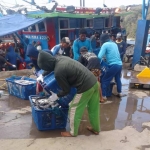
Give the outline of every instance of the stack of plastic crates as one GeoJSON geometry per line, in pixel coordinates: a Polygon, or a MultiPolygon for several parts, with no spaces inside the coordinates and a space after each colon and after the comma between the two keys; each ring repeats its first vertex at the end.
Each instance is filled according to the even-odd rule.
{"type": "MultiPolygon", "coordinates": [[[[32,101],[32,98],[37,97],[39,96],[34,95],[29,97],[30,103],[31,103],[32,111],[32,116],[35,123],[39,131],[40,130],[47,130],[62,129],[66,127],[66,125],[68,118],[68,114],[69,104],[72,100],[74,97],[76,93],[76,89],[75,88],[71,88],[71,90],[69,94],[61,98],[57,101],[60,107],[50,108],[46,110],[42,110],[38,108],[34,104],[32,101]]],[[[57,83],[55,77],[54,78],[54,73],[48,74],[50,75],[45,76],[44,81],[45,82],[41,83],[42,86],[46,91],[50,93],[50,91],[55,92],[53,93],[58,93],[61,89],[57,83]]]]}
{"type": "Polygon", "coordinates": [[[33,81],[33,84],[26,85],[18,84],[20,83],[15,83],[16,80],[21,80],[22,77],[17,76],[13,76],[9,78],[6,78],[7,85],[9,94],[15,96],[24,100],[29,100],[29,96],[32,95],[36,94],[36,80],[30,78],[24,77],[24,80],[33,81]]]}

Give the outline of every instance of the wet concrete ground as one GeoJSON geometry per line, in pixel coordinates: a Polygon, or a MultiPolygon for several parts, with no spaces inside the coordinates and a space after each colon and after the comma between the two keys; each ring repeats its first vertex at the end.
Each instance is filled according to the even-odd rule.
{"type": "MultiPolygon", "coordinates": [[[[143,122],[149,122],[150,120],[150,90],[129,89],[129,83],[130,75],[132,74],[131,71],[124,70],[122,76],[122,87],[123,91],[127,96],[120,98],[113,96],[109,98],[108,97],[108,102],[106,104],[102,104],[100,105],[101,109],[100,114],[101,126],[101,130],[103,131],[107,131],[119,129],[122,129],[127,126],[132,126],[137,130],[140,132],[143,130],[142,125],[143,122]]],[[[29,101],[21,100],[15,97],[11,96],[4,96],[0,98],[0,139],[26,139],[41,138],[60,137],[60,131],[62,131],[63,130],[51,131],[38,131],[32,119],[31,110],[29,101]]],[[[79,131],[79,135],[85,135],[87,136],[91,134],[91,133],[86,130],[86,126],[89,124],[87,112],[85,111],[80,127],[79,131]]]]}

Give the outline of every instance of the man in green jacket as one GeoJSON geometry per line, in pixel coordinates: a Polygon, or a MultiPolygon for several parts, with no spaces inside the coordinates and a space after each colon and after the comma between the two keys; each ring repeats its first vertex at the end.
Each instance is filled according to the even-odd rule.
{"type": "Polygon", "coordinates": [[[60,56],[54,57],[51,55],[43,51],[40,51],[38,58],[38,66],[42,69],[49,72],[54,71],[55,76],[56,80],[61,88],[63,90],[56,94],[57,95],[55,99],[59,99],[59,98],[69,94],[71,87],[75,87],[77,89],[77,93],[70,105],[70,125],[71,131],[69,132],[62,132],[61,135],[67,137],[73,136],[77,136],[78,134],[78,130],[82,116],[86,107],[87,106],[90,122],[92,127],[87,127],[87,129],[95,134],[99,134],[100,129],[99,104],[99,98],[100,100],[99,93],[99,85],[96,78],[88,69],[78,62],[69,58],[70,57],[60,56]]]}

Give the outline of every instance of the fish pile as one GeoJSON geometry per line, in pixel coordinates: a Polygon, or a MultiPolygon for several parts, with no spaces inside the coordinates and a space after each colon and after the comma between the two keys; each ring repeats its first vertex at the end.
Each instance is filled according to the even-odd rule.
{"type": "Polygon", "coordinates": [[[34,97],[33,96],[32,101],[34,105],[35,106],[39,109],[45,110],[48,109],[52,108],[52,109],[59,106],[60,105],[56,102],[58,101],[55,101],[51,100],[51,97],[43,96],[45,97],[34,97]]]}
{"type": "Polygon", "coordinates": [[[13,82],[23,85],[28,85],[36,83],[34,81],[22,80],[16,80],[13,82]]]}

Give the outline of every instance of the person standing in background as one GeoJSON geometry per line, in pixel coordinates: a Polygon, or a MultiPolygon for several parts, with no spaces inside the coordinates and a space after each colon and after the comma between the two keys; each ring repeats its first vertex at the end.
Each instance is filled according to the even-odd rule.
{"type": "Polygon", "coordinates": [[[85,29],[81,29],[80,32],[79,38],[74,41],[73,46],[73,53],[74,55],[73,59],[78,61],[78,60],[80,56],[80,48],[84,46],[87,48],[88,52],[92,52],[91,40],[90,39],[86,37],[87,33],[85,29]]]}
{"type": "MultiPolygon", "coordinates": [[[[11,46],[10,45],[7,51],[6,58],[7,62],[8,62],[16,66],[17,66],[17,58],[24,66],[23,61],[23,60],[18,53],[15,52],[13,47],[11,46]]],[[[15,70],[17,69],[12,66],[7,67],[10,69],[8,70],[15,70]]]]}
{"type": "Polygon", "coordinates": [[[116,43],[118,46],[119,51],[121,59],[123,62],[123,58],[126,51],[126,46],[127,48],[126,43],[127,42],[123,41],[121,32],[117,33],[117,35],[116,40],[117,38],[116,43]]]}
{"type": "Polygon", "coordinates": [[[98,47],[97,44],[98,46],[97,41],[99,40],[100,36],[98,32],[96,30],[94,34],[95,35],[92,35],[90,39],[91,41],[92,49],[96,49],[98,47]]]}
{"type": "Polygon", "coordinates": [[[70,57],[71,50],[70,43],[70,39],[68,37],[64,37],[63,39],[62,37],[61,43],[55,46],[51,49],[51,51],[53,54],[53,56],[58,55],[62,55],[70,57]]]}
{"type": "Polygon", "coordinates": [[[117,44],[111,40],[108,34],[102,34],[100,38],[100,39],[102,46],[100,51],[98,55],[98,57],[102,62],[103,57],[106,56],[106,60],[108,65],[108,68],[106,72],[102,78],[101,81],[102,93],[104,101],[105,100],[107,99],[106,95],[107,87],[109,87],[110,83],[114,77],[117,85],[117,90],[118,94],[116,94],[120,97],[122,97],[122,86],[120,77],[122,69],[122,63],[119,52],[117,44]]]}

